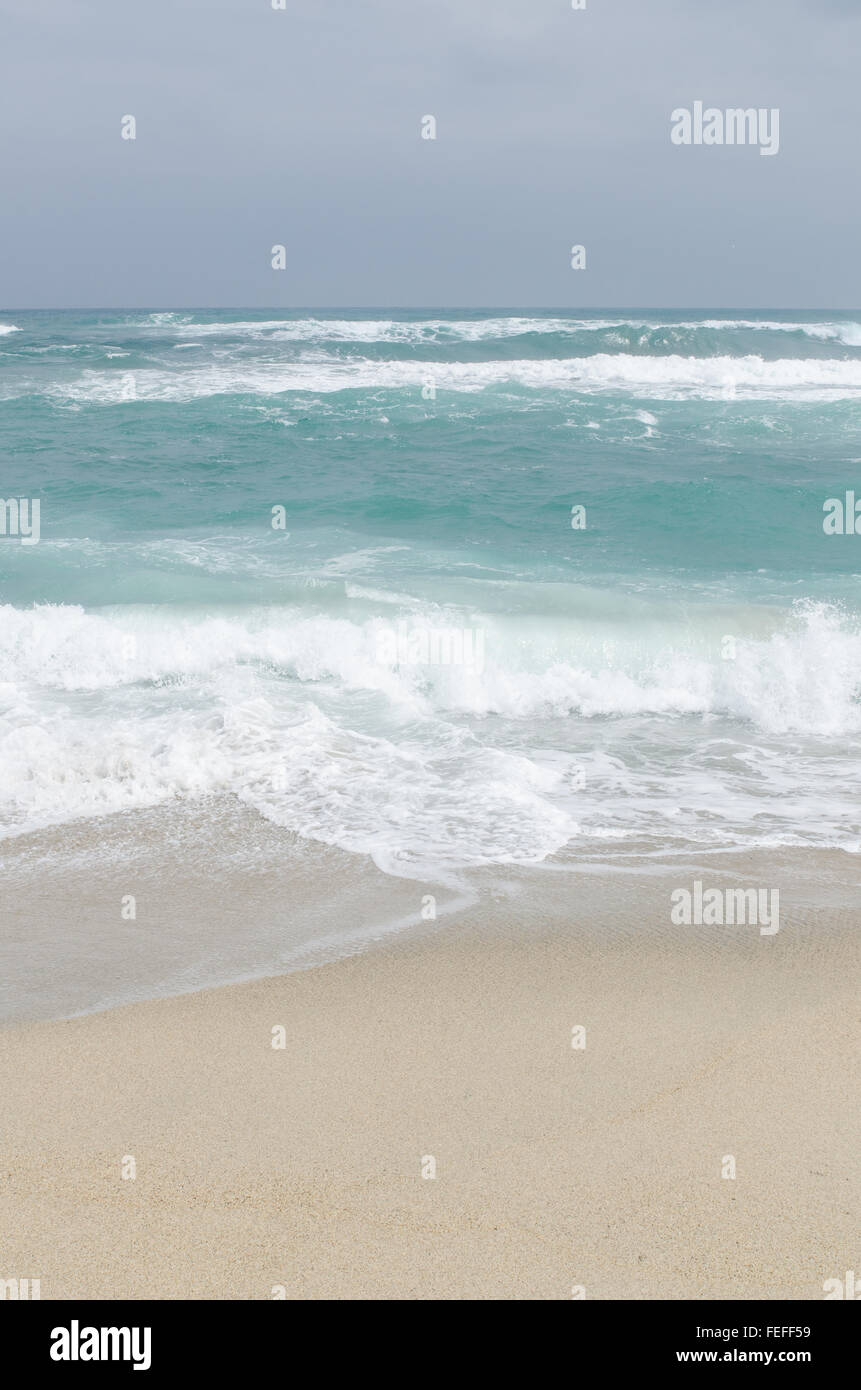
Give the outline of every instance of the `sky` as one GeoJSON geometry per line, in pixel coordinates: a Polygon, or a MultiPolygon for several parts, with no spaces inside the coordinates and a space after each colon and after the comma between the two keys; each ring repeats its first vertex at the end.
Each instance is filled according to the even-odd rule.
{"type": "Polygon", "coordinates": [[[0,0],[0,307],[571,307],[858,308],[861,304],[859,143],[861,139],[861,0],[587,0],[583,10],[563,0],[0,0]],[[672,112],[700,101],[707,107],[779,109],[780,151],[768,158],[756,146],[676,145],[670,139],[672,112]],[[272,247],[285,246],[285,269],[272,269],[272,247]],[[574,245],[585,246],[585,269],[570,266],[574,245]],[[135,116],[135,140],[122,139],[123,117],[135,116]],[[421,138],[426,115],[436,121],[436,139],[421,138]]]}

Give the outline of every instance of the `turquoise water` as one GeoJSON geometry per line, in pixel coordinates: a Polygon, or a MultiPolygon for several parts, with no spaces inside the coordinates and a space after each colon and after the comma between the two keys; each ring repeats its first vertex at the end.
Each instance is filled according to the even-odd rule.
{"type": "Polygon", "coordinates": [[[484,863],[530,863],[763,844],[861,845],[856,784],[861,723],[861,536],[824,534],[823,502],[861,487],[861,314],[791,313],[337,312],[193,311],[0,312],[0,496],[40,500],[39,544],[0,536],[0,817],[5,835],[123,809],[227,792],[297,834],[371,856],[386,872],[414,875],[484,863]],[[585,507],[585,528],[571,528],[574,506],[585,507]]]}

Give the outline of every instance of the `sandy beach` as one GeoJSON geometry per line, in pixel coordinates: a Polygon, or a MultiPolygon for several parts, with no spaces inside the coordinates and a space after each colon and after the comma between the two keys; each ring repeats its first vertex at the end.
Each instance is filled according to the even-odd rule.
{"type": "MultiPolygon", "coordinates": [[[[848,856],[808,856],[803,884],[790,857],[732,863],[732,871],[783,884],[780,932],[767,938],[751,926],[675,928],[669,924],[669,884],[687,882],[685,871],[596,875],[511,875],[505,893],[487,891],[470,911],[347,958],[277,977],[120,1007],[62,1021],[9,1024],[2,1031],[2,1145],[0,1237],[5,1277],[40,1278],[42,1298],[301,1299],[569,1299],[579,1289],[590,1299],[821,1298],[823,1281],[856,1266],[859,1125],[852,1082],[859,1061],[857,913],[846,912],[848,856]]],[[[215,882],[206,908],[217,915],[224,890],[215,882]]]]}

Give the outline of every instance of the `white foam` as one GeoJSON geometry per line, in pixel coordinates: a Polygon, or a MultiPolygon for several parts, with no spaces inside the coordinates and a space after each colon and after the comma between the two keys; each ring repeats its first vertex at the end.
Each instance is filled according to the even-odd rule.
{"type": "MultiPolygon", "coordinates": [[[[272,396],[290,392],[324,394],[348,390],[419,390],[431,379],[439,391],[470,392],[515,388],[589,395],[614,391],[655,400],[711,399],[827,401],[857,397],[861,391],[861,360],[803,359],[765,360],[759,356],[698,358],[673,355],[658,357],[604,353],[582,358],[477,363],[374,361],[320,355],[312,360],[218,364],[167,371],[149,368],[134,372],[136,401],[181,402],[221,394],[272,396]]],[[[127,372],[86,371],[72,382],[47,385],[9,383],[3,394],[21,395],[35,388],[60,402],[97,405],[128,404],[127,372]]]]}
{"type": "Polygon", "coordinates": [[[232,336],[288,342],[326,341],[335,342],[420,344],[424,342],[454,341],[475,342],[516,337],[528,334],[554,335],[594,330],[599,331],[613,326],[612,320],[579,320],[508,316],[469,320],[434,319],[406,321],[388,319],[366,320],[308,319],[196,323],[176,323],[177,333],[198,336],[232,336]]]}
{"type": "Polygon", "coordinates": [[[197,322],[187,315],[165,313],[148,316],[143,325],[175,331],[179,336],[210,337],[231,337],[289,342],[395,343],[417,345],[426,342],[477,342],[509,339],[531,334],[563,336],[590,333],[616,332],[619,343],[626,342],[621,330],[688,332],[703,329],[715,331],[759,331],[777,333],[802,333],[816,339],[840,341],[849,346],[861,346],[861,324],[838,322],[807,323],[746,319],[714,319],[668,321],[639,318],[602,318],[502,316],[463,320],[431,318],[421,320],[317,318],[197,322]]]}
{"type": "Polygon", "coordinates": [[[142,319],[134,318],[127,321],[131,326],[150,326],[160,328],[175,328],[179,329],[192,322],[192,315],[177,311],[157,311],[145,315],[142,319]]]}
{"type": "Polygon", "coordinates": [[[257,669],[309,683],[334,680],[341,689],[377,693],[413,714],[498,714],[522,719],[578,713],[589,717],[649,713],[722,714],[744,720],[764,732],[833,735],[861,732],[861,632],[856,624],[828,605],[799,602],[790,618],[754,608],[732,619],[739,654],[731,661],[722,658],[722,639],[728,617],[704,612],[689,625],[632,608],[628,626],[571,590],[572,614],[556,611],[543,617],[424,604],[404,594],[347,583],[344,591],[365,609],[370,601],[399,609],[398,615],[342,617],[295,607],[264,607],[219,615],[134,606],[92,613],[74,605],[0,606],[0,684],[69,692],[100,691],[190,680],[209,680],[257,669]],[[482,631],[488,659],[479,665],[394,665],[380,658],[381,638],[399,620],[408,629],[482,631]]]}
{"type": "MultiPolygon", "coordinates": [[[[608,616],[572,590],[570,619],[423,607],[412,601],[409,624],[482,628],[486,654],[483,667],[385,664],[380,658],[380,636],[390,617],[337,617],[296,607],[215,614],[131,607],[90,614],[74,606],[0,607],[0,822],[6,835],[67,820],[226,792],[302,836],[371,856],[386,872],[420,875],[474,864],[539,862],[571,841],[673,833],[683,840],[745,842],[754,834],[843,843],[848,832],[858,839],[853,748],[861,732],[861,633],[839,611],[808,603],[789,616],[742,610],[732,622],[738,637],[735,661],[721,659],[726,616],[703,616],[689,627],[670,615],[635,613],[607,648],[608,616]],[[588,771],[587,787],[572,793],[566,781],[573,740],[588,771]]],[[[354,597],[365,611],[370,590],[354,597]]]]}

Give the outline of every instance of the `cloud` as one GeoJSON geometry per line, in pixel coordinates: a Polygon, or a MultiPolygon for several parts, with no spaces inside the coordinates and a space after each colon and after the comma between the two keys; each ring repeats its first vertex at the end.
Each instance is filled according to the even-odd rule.
{"type": "Polygon", "coordinates": [[[0,302],[14,304],[668,304],[854,304],[861,298],[854,243],[861,195],[850,176],[861,101],[845,27],[860,17],[854,1],[726,0],[718,5],[679,5],[677,0],[589,0],[586,11],[573,11],[565,0],[363,0],[290,0],[282,12],[263,0],[72,0],[47,12],[25,0],[2,0],[7,38],[0,60],[0,168],[6,208],[0,302]],[[767,161],[748,150],[675,149],[669,143],[670,111],[696,101],[781,108],[781,154],[767,161]],[[273,282],[267,251],[277,241],[289,247],[289,272],[273,282]],[[589,241],[589,271],[578,279],[569,268],[568,247],[589,241]],[[438,121],[437,141],[422,141],[419,122],[428,113],[438,121]],[[137,117],[137,141],[120,140],[121,116],[137,117]]]}

